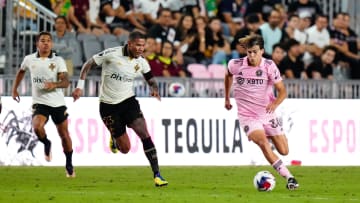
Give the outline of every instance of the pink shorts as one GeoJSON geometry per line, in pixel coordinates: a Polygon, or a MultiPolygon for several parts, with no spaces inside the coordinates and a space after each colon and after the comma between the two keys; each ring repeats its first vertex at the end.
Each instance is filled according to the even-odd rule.
{"type": "Polygon", "coordinates": [[[239,117],[240,126],[242,127],[247,136],[252,132],[255,130],[264,130],[267,137],[268,136],[282,135],[284,134],[282,118],[276,116],[276,114],[271,114],[264,117],[258,119],[246,117],[239,117]]]}

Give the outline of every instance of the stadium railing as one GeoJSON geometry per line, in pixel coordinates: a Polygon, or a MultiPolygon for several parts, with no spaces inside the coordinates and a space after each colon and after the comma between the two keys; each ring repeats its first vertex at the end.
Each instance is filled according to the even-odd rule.
{"type": "MultiPolygon", "coordinates": [[[[343,99],[360,99],[360,80],[283,80],[287,89],[288,98],[310,98],[343,99]]],[[[218,79],[210,78],[212,79],[180,78],[168,78],[158,77],[157,79],[160,93],[162,97],[175,97],[169,94],[169,88],[172,83],[181,83],[186,93],[181,97],[207,97],[211,98],[220,97],[224,97],[223,79],[218,79]]],[[[85,83],[84,96],[89,97],[95,97],[99,95],[101,78],[98,76],[88,76],[85,83]]],[[[3,96],[11,96],[11,89],[15,76],[0,75],[0,90],[3,96]]],[[[134,82],[134,91],[138,97],[149,97],[150,90],[143,78],[137,78],[134,82]]],[[[31,96],[31,81],[28,74],[26,76],[20,85],[18,89],[19,94],[23,96],[31,96]]],[[[78,77],[73,77],[70,79],[71,85],[64,91],[66,96],[71,96],[71,92],[76,86],[78,77]]]]}

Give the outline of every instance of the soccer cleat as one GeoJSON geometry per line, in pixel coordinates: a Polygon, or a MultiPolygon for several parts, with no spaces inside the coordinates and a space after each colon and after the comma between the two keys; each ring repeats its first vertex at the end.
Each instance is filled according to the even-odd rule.
{"type": "Polygon", "coordinates": [[[294,177],[290,177],[288,180],[286,187],[286,188],[290,190],[294,190],[298,188],[299,186],[299,185],[295,178],[294,177]]]}
{"type": "Polygon", "coordinates": [[[65,167],[66,171],[66,177],[69,178],[75,178],[76,177],[75,172],[72,165],[67,166],[65,167]]]}
{"type": "Polygon", "coordinates": [[[52,160],[51,145],[51,141],[49,141],[48,144],[45,144],[44,147],[45,160],[49,162],[52,160]]]}
{"type": "Polygon", "coordinates": [[[111,136],[110,135],[109,147],[112,153],[117,153],[118,151],[118,150],[115,138],[114,138],[111,136]]]}
{"type": "Polygon", "coordinates": [[[156,187],[160,187],[168,185],[168,182],[159,174],[161,173],[156,173],[154,179],[155,185],[156,187]]]}

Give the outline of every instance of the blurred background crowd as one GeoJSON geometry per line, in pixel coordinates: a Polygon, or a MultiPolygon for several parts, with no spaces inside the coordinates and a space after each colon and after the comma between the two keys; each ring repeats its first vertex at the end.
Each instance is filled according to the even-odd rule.
{"type": "MultiPolygon", "coordinates": [[[[191,77],[192,73],[187,68],[189,64],[203,64],[207,66],[211,64],[226,64],[229,59],[241,57],[247,55],[238,40],[246,35],[257,34],[263,36],[265,43],[265,57],[273,59],[285,78],[309,79],[328,79],[339,78],[360,79],[359,62],[360,57],[358,53],[360,45],[357,33],[350,26],[351,16],[346,12],[335,12],[331,14],[332,21],[329,23],[329,14],[325,14],[317,1],[305,0],[297,0],[286,3],[280,0],[151,0],[36,0],[39,4],[55,14],[53,34],[55,45],[54,49],[66,59],[72,74],[89,55],[81,54],[81,60],[75,64],[73,60],[74,50],[72,40],[83,41],[92,41],[97,40],[99,48],[91,48],[97,44],[85,47],[94,50],[91,54],[102,49],[126,43],[127,35],[134,30],[139,30],[148,36],[144,58],[148,59],[156,76],[171,77],[191,77]]],[[[36,13],[30,11],[37,6],[28,0],[18,0],[19,4],[12,9],[15,14],[16,32],[46,30],[49,25],[43,22],[38,23],[36,13]]],[[[5,11],[5,2],[3,2],[3,11],[5,11]]],[[[6,29],[3,24],[4,34],[6,29]]]]}

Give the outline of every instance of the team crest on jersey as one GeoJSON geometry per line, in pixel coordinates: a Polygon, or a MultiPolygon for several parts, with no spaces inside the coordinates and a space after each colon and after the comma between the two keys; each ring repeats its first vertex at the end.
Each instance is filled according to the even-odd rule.
{"type": "Polygon", "coordinates": [[[55,69],[56,65],[54,63],[50,63],[49,65],[49,69],[52,71],[55,69]]]}
{"type": "Polygon", "coordinates": [[[136,73],[140,68],[139,64],[136,64],[134,68],[135,70],[136,73]]]}
{"type": "Polygon", "coordinates": [[[260,69],[256,71],[256,76],[260,77],[262,74],[263,73],[262,70],[261,71],[260,69]]]}

